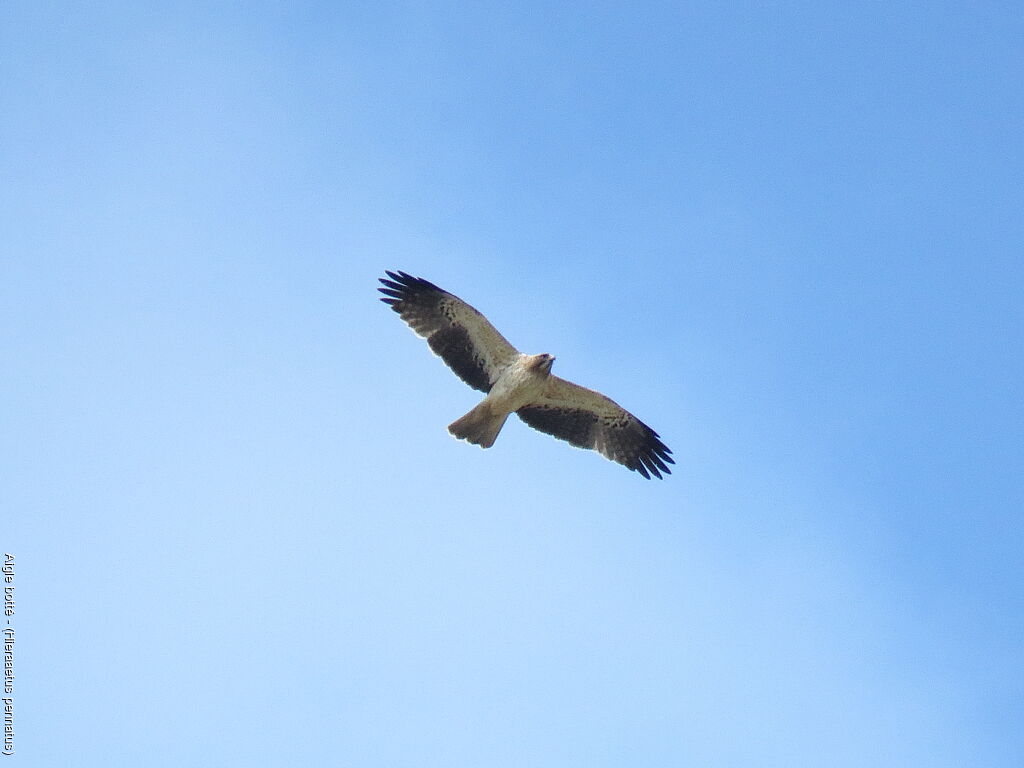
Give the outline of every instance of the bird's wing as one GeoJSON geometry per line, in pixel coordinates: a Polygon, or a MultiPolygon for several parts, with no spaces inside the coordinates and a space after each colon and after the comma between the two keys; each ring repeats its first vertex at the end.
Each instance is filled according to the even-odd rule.
{"type": "Polygon", "coordinates": [[[619,463],[649,479],[652,474],[658,478],[671,473],[667,464],[674,464],[670,450],[660,439],[656,432],[606,396],[552,375],[542,398],[519,409],[517,413],[526,424],[580,448],[596,450],[609,459],[619,463]]]}
{"type": "Polygon", "coordinates": [[[462,300],[424,279],[414,277],[404,272],[387,272],[389,279],[379,279],[384,287],[377,289],[386,295],[381,300],[389,305],[418,334],[426,338],[431,349],[466,383],[475,389],[485,392],[489,391],[503,368],[516,359],[518,352],[491,324],[484,315],[462,300]]]}

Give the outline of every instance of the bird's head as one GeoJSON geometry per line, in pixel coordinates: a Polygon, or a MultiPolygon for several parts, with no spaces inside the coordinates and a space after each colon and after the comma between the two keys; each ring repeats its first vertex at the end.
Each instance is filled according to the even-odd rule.
{"type": "Polygon", "coordinates": [[[535,355],[530,359],[529,367],[538,371],[545,373],[550,373],[555,357],[544,352],[543,354],[535,355]]]}

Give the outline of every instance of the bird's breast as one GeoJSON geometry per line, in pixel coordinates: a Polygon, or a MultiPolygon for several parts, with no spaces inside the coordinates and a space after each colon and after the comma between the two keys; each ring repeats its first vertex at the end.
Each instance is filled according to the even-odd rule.
{"type": "Polygon", "coordinates": [[[514,411],[531,402],[535,402],[543,392],[547,379],[547,374],[533,369],[532,370],[517,362],[510,365],[501,373],[486,398],[492,401],[492,407],[510,412],[514,411]]]}

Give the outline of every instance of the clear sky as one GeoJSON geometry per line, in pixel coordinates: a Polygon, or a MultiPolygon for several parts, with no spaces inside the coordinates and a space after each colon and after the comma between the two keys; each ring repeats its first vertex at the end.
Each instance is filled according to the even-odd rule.
{"type": "Polygon", "coordinates": [[[0,8],[0,546],[17,557],[16,751],[11,765],[482,766],[1018,766],[1024,764],[1024,343],[1024,22],[1019,3],[610,3],[4,2],[0,8]],[[655,482],[510,421],[490,451],[453,441],[444,428],[478,401],[376,297],[384,268],[419,274],[470,301],[522,350],[556,354],[555,373],[607,393],[659,431],[679,462],[671,478],[655,482]]]}

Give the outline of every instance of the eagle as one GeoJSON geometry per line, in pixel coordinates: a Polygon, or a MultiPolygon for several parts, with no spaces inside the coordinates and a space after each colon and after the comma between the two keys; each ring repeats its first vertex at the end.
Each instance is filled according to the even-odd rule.
{"type": "Polygon", "coordinates": [[[388,278],[379,278],[382,300],[393,309],[468,386],[487,394],[477,406],[448,426],[450,434],[487,449],[492,446],[511,412],[528,425],[579,448],[594,450],[648,479],[672,473],[667,465],[674,464],[670,450],[660,439],[658,433],[606,396],[551,374],[555,357],[549,354],[525,355],[512,346],[481,313],[461,299],[426,280],[403,272],[385,271],[388,278]]]}

